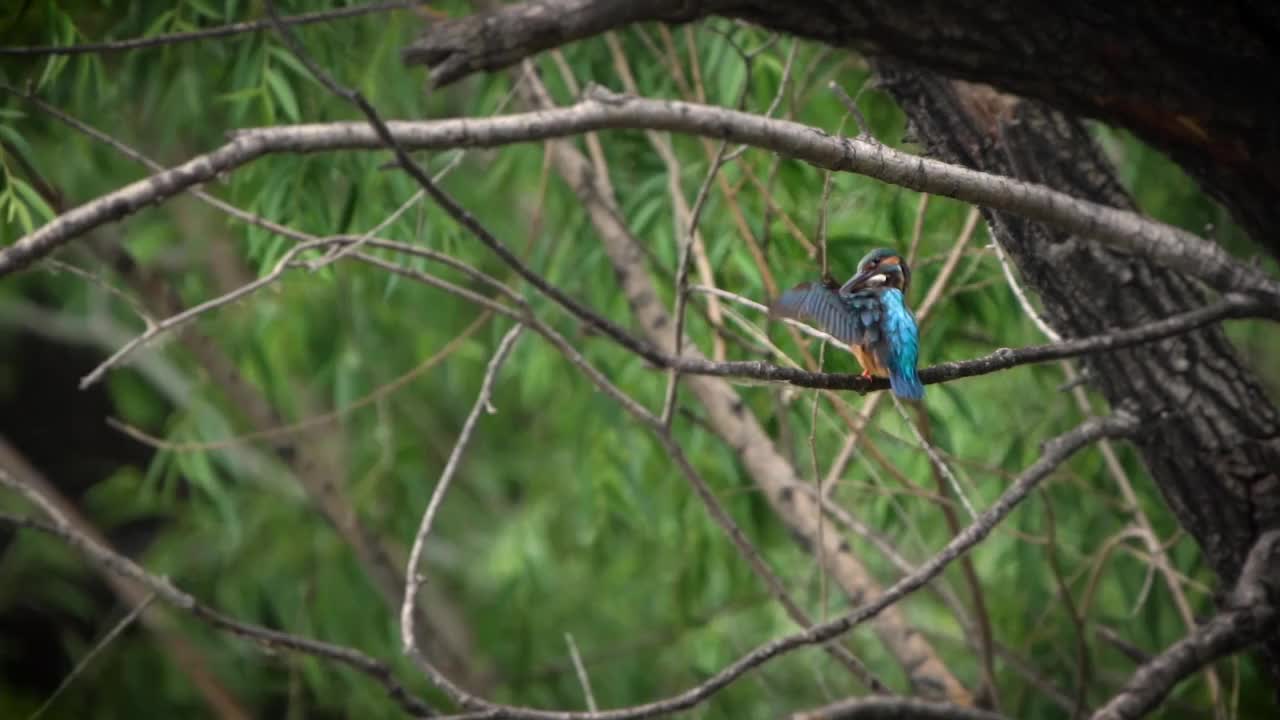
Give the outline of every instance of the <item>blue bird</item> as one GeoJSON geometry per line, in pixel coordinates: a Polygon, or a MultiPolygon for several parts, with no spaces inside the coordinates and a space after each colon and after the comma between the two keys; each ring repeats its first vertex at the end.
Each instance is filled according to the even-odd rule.
{"type": "Polygon", "coordinates": [[[910,270],[901,256],[893,250],[882,248],[871,251],[858,263],[858,273],[841,286],[830,280],[803,283],[785,292],[772,306],[773,314],[811,323],[849,345],[864,370],[863,377],[888,377],[892,390],[897,396],[910,400],[921,400],[925,391],[916,371],[919,352],[918,328],[913,314],[906,304],[905,295],[910,285],[910,270]]]}

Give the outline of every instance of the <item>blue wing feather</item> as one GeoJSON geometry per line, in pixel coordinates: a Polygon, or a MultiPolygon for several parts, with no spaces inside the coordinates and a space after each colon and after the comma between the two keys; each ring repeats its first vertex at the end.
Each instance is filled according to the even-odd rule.
{"type": "Polygon", "coordinates": [[[810,323],[846,343],[861,345],[871,345],[879,341],[882,336],[880,325],[883,312],[880,300],[874,292],[863,292],[840,294],[830,287],[820,283],[810,282],[801,284],[785,292],[772,306],[772,312],[778,316],[788,317],[810,323]]]}
{"type": "Polygon", "coordinates": [[[847,343],[862,343],[863,327],[840,296],[832,289],[820,283],[809,282],[801,284],[785,292],[772,306],[773,313],[809,323],[847,343]]]}

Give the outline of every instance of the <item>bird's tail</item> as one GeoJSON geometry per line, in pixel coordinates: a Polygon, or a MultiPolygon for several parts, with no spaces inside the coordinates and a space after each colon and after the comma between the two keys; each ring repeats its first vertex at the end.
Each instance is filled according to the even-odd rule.
{"type": "Polygon", "coordinates": [[[911,363],[901,368],[891,368],[889,377],[892,391],[901,398],[909,400],[922,400],[924,393],[924,388],[917,374],[915,366],[911,363]]]}

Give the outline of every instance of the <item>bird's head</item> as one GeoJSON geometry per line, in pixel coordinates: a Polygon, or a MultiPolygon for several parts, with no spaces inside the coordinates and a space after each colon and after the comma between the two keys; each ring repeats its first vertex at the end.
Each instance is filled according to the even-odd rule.
{"type": "Polygon", "coordinates": [[[842,292],[850,292],[875,287],[893,287],[907,293],[910,283],[910,270],[904,259],[895,251],[885,248],[879,248],[868,253],[858,264],[858,272],[840,288],[842,292]]]}

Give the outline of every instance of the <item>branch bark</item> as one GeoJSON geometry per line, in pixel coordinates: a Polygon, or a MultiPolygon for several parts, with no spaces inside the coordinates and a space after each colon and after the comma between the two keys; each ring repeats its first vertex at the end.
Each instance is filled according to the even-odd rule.
{"type": "MultiPolygon", "coordinates": [[[[837,137],[805,125],[702,104],[621,96],[597,89],[577,105],[559,110],[476,119],[388,123],[389,134],[406,150],[487,147],[561,137],[595,130],[624,128],[664,130],[727,140],[769,150],[830,170],[854,172],[907,188],[949,197],[1041,221],[1125,251],[1139,253],[1218,287],[1257,295],[1275,309],[1268,315],[1280,320],[1280,283],[1260,270],[1233,258],[1219,247],[1191,233],[1123,209],[1076,197],[1044,186],[905,153],[865,139],[837,137]]],[[[120,219],[268,154],[383,148],[383,143],[365,122],[246,129],[221,148],[107,194],[61,215],[0,251],[0,276],[19,270],[93,228],[120,219]]]]}

